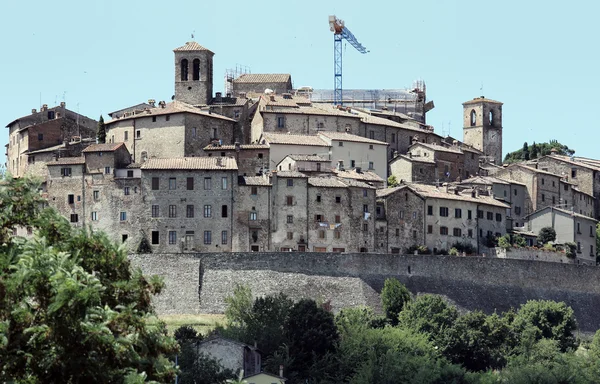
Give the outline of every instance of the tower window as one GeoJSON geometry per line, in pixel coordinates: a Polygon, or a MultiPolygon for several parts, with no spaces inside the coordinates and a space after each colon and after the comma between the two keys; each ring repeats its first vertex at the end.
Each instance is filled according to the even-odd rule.
{"type": "Polygon", "coordinates": [[[476,124],[476,114],[475,110],[472,110],[470,114],[470,124],[471,126],[475,126],[476,124]]]}
{"type": "Polygon", "coordinates": [[[200,80],[200,60],[198,59],[194,59],[193,62],[193,80],[200,80]]]}
{"type": "Polygon", "coordinates": [[[490,111],[489,114],[489,124],[492,125],[494,124],[494,116],[493,111],[490,111]]]}
{"type": "Polygon", "coordinates": [[[187,59],[183,59],[181,62],[181,80],[183,81],[187,81],[188,79],[188,61],[187,59]]]}

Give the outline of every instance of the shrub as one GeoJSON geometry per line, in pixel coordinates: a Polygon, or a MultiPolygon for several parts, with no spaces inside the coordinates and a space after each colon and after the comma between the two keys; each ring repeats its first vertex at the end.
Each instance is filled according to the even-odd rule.
{"type": "Polygon", "coordinates": [[[564,244],[565,248],[565,253],[568,258],[575,258],[576,256],[577,245],[573,242],[568,242],[564,244]]]}
{"type": "Polygon", "coordinates": [[[499,247],[504,249],[508,249],[511,247],[510,236],[507,234],[498,238],[498,245],[499,247]]]}
{"type": "Polygon", "coordinates": [[[525,247],[527,244],[525,238],[520,235],[514,235],[513,238],[513,245],[517,246],[518,247],[525,247]]]}
{"type": "Polygon", "coordinates": [[[429,249],[425,246],[421,245],[413,245],[409,247],[406,249],[407,254],[414,254],[415,251],[417,251],[417,253],[421,255],[425,254],[429,254],[431,253],[429,249]]]}
{"type": "Polygon", "coordinates": [[[463,242],[454,242],[456,243],[452,244],[452,248],[458,249],[457,250],[461,253],[463,252],[467,254],[472,254],[476,253],[476,249],[469,243],[467,242],[461,243],[463,242]]]}
{"type": "Polygon", "coordinates": [[[387,278],[385,281],[381,294],[381,298],[382,306],[387,318],[393,326],[398,323],[398,316],[404,307],[411,299],[410,291],[398,280],[394,278],[387,278]]]}
{"type": "Polygon", "coordinates": [[[557,240],[556,239],[556,231],[551,227],[545,227],[540,230],[540,231],[538,235],[537,240],[539,243],[543,245],[549,242],[557,240]]]}
{"type": "Polygon", "coordinates": [[[449,255],[454,256],[458,256],[459,254],[459,250],[458,252],[457,248],[452,247],[449,252],[449,255]]]}

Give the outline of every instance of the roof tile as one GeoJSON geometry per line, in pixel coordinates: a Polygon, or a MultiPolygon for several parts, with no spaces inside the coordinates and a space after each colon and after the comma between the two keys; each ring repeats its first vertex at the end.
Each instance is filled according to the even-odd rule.
{"type": "Polygon", "coordinates": [[[238,168],[237,164],[234,158],[226,157],[184,157],[182,158],[151,158],[141,165],[141,169],[146,170],[217,170],[237,170],[238,168]]]}

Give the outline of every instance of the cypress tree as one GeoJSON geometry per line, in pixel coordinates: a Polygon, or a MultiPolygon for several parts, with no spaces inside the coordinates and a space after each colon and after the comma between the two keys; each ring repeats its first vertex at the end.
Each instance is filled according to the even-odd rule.
{"type": "Polygon", "coordinates": [[[106,131],[103,116],[101,115],[98,122],[97,129],[97,142],[100,143],[105,143],[106,141],[106,131]]]}

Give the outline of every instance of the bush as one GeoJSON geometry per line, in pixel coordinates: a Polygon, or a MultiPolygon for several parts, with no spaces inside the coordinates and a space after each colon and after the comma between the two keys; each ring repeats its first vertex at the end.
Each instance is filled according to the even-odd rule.
{"type": "Polygon", "coordinates": [[[445,249],[434,249],[434,254],[437,255],[448,255],[448,251],[445,249]]]}
{"type": "Polygon", "coordinates": [[[463,253],[463,252],[467,254],[468,255],[476,253],[476,249],[469,243],[465,242],[464,243],[460,242],[454,242],[456,243],[452,244],[452,248],[454,248],[458,250],[458,252],[463,253]]]}
{"type": "Polygon", "coordinates": [[[551,227],[545,227],[540,230],[540,231],[537,238],[538,243],[542,244],[543,245],[556,240],[556,231],[551,227]]]}
{"type": "Polygon", "coordinates": [[[457,256],[459,255],[459,251],[455,248],[454,247],[450,249],[449,254],[449,255],[453,256],[457,256]]]}
{"type": "Polygon", "coordinates": [[[398,280],[394,278],[387,278],[385,281],[381,294],[381,298],[382,306],[387,318],[392,325],[396,325],[398,322],[398,316],[405,306],[411,299],[410,291],[398,280]]]}
{"type": "Polygon", "coordinates": [[[513,245],[517,246],[518,247],[525,247],[527,244],[526,239],[520,235],[514,235],[513,238],[513,245]]]}
{"type": "Polygon", "coordinates": [[[573,258],[573,260],[576,256],[577,245],[573,242],[568,242],[564,244],[565,248],[565,253],[568,258],[573,258]]]}
{"type": "Polygon", "coordinates": [[[507,249],[511,248],[510,236],[507,234],[498,238],[498,245],[500,248],[507,249]]]}
{"type": "Polygon", "coordinates": [[[407,254],[414,254],[414,253],[416,250],[418,254],[422,255],[431,253],[429,249],[425,246],[421,245],[413,245],[409,247],[408,247],[406,251],[407,254]]]}

